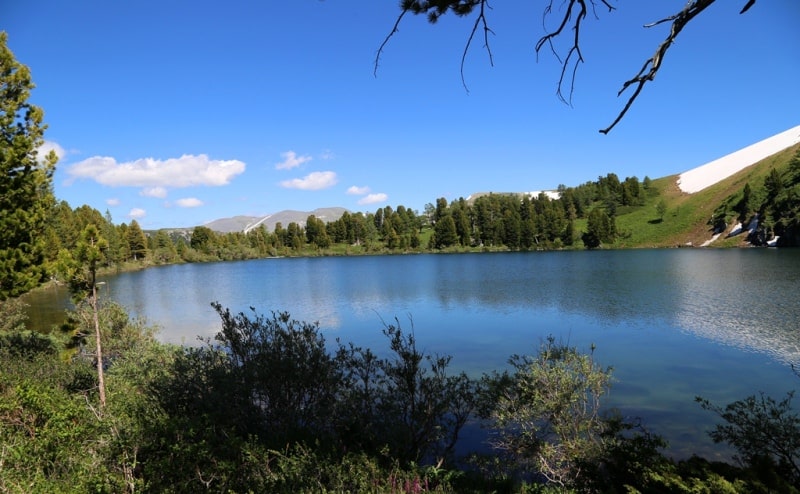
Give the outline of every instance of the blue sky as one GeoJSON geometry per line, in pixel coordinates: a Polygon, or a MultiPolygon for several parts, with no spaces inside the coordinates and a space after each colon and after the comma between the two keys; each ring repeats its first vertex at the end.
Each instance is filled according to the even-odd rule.
{"type": "Polygon", "coordinates": [[[400,12],[395,0],[187,1],[76,1],[4,0],[0,9],[0,27],[17,59],[31,68],[36,87],[30,100],[45,110],[48,144],[63,153],[54,180],[56,196],[76,207],[85,203],[103,212],[108,209],[116,223],[136,220],[145,228],[195,226],[222,217],[341,206],[357,212],[402,204],[418,211],[441,196],[451,200],[480,191],[532,191],[579,184],[606,174],[656,178],[686,171],[800,123],[800,29],[800,1],[758,1],[744,16],[737,13],[746,1],[719,1],[689,24],[671,48],[656,79],[647,85],[623,121],[606,137],[597,131],[611,123],[628,98],[616,96],[623,82],[633,76],[668,32],[668,23],[647,29],[642,26],[677,12],[686,0],[618,1],[614,12],[598,10],[599,19],[588,17],[581,34],[584,63],[579,68],[571,107],[560,102],[555,93],[561,65],[546,49],[537,58],[532,48],[543,32],[541,2],[493,2],[488,15],[494,66],[490,65],[481,39],[474,42],[463,69],[469,91],[462,86],[459,63],[473,21],[446,17],[433,27],[422,18],[408,16],[385,48],[376,78],[372,73],[376,52],[400,12]]]}

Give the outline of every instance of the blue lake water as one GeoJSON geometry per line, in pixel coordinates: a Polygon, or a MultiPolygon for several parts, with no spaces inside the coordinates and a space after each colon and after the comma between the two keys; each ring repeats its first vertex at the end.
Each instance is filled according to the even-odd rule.
{"type": "Polygon", "coordinates": [[[620,408],[624,415],[642,418],[646,426],[670,440],[672,455],[683,456],[693,453],[722,458],[728,453],[706,437],[715,419],[693,402],[697,394],[721,404],[761,391],[780,398],[800,383],[790,367],[800,361],[800,250],[751,249],[741,250],[672,249],[666,250],[600,251],[263,259],[251,261],[165,266],[106,278],[105,294],[160,327],[163,341],[196,345],[198,336],[211,337],[219,330],[219,320],[209,303],[215,300],[234,311],[288,311],[297,320],[318,321],[328,341],[340,338],[385,353],[387,345],[382,334],[383,323],[398,319],[403,329],[414,330],[420,349],[453,356],[452,368],[476,375],[505,367],[509,355],[535,352],[542,340],[551,334],[586,351],[595,343],[597,361],[614,368],[615,381],[605,405],[620,408]]]}

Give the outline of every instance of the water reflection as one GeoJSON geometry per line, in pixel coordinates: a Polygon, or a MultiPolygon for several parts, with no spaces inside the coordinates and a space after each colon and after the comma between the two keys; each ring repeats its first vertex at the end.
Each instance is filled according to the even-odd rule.
{"type": "Polygon", "coordinates": [[[800,342],[797,331],[798,309],[796,298],[799,279],[796,252],[780,253],[773,250],[760,249],[747,251],[735,250],[722,253],[706,252],[701,255],[675,256],[676,269],[684,275],[675,280],[682,298],[673,316],[677,326],[705,338],[744,349],[765,353],[786,364],[800,364],[800,342]]]}
{"type": "MultiPolygon", "coordinates": [[[[800,318],[796,295],[800,274],[800,251],[752,250],[684,250],[561,252],[509,254],[441,255],[289,259],[166,266],[106,278],[110,296],[163,328],[162,338],[172,342],[193,341],[197,335],[212,336],[218,329],[218,318],[209,303],[217,301],[237,312],[253,306],[260,311],[286,310],[299,319],[319,322],[325,329],[358,332],[367,325],[380,329],[380,319],[413,314],[414,318],[449,328],[465,323],[464,331],[476,335],[469,327],[480,325],[525,325],[558,331],[588,324],[597,326],[668,327],[721,343],[770,355],[780,362],[800,364],[800,343],[796,323],[800,318]]],[[[45,327],[70,307],[65,287],[57,287],[28,295],[32,326],[45,327]]]]}

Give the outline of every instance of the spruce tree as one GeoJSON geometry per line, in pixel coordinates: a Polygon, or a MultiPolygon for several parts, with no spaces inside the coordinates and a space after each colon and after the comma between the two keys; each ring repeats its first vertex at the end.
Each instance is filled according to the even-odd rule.
{"type": "Polygon", "coordinates": [[[143,260],[147,255],[147,238],[136,220],[132,220],[127,231],[127,241],[133,261],[143,260]]]}
{"type": "Polygon", "coordinates": [[[52,189],[52,177],[57,157],[52,151],[42,159],[38,155],[38,150],[44,142],[43,110],[27,102],[33,86],[29,69],[15,60],[13,53],[7,48],[7,34],[0,31],[0,233],[0,300],[17,296],[35,287],[45,279],[45,222],[54,204],[52,189]]]}

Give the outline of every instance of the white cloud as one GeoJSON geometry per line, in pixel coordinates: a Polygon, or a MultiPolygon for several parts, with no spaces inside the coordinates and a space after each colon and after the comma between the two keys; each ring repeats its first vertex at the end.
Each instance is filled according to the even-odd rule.
{"type": "Polygon", "coordinates": [[[110,198],[106,200],[106,204],[110,206],[117,206],[121,203],[119,199],[117,198],[110,198]]]}
{"type": "Polygon", "coordinates": [[[388,195],[384,193],[374,193],[366,195],[357,202],[360,205],[373,204],[387,201],[388,195]]]}
{"type": "Polygon", "coordinates": [[[165,198],[167,195],[167,190],[163,187],[149,187],[140,191],[140,196],[159,198],[165,198]]]}
{"type": "Polygon", "coordinates": [[[280,185],[285,188],[299,189],[304,190],[319,190],[331,187],[336,184],[338,180],[335,172],[331,171],[324,171],[322,172],[313,172],[300,179],[293,179],[280,182],[280,185]]]}
{"type": "Polygon", "coordinates": [[[135,219],[144,217],[146,215],[146,211],[144,209],[138,208],[133,208],[128,212],[128,217],[135,219]]]}
{"type": "Polygon", "coordinates": [[[65,150],[57,143],[53,141],[45,141],[37,150],[37,157],[40,162],[43,162],[44,159],[50,151],[54,151],[60,160],[67,154],[65,150]]]}
{"type": "Polygon", "coordinates": [[[233,177],[244,172],[246,164],[237,160],[210,160],[207,155],[184,155],[179,158],[160,160],[145,158],[129,162],[117,163],[114,158],[97,156],[86,159],[69,167],[66,172],[72,177],[91,179],[103,185],[120,186],[162,187],[219,186],[228,184],[233,177]]]}
{"type": "Polygon", "coordinates": [[[176,200],[175,203],[180,207],[189,208],[198,207],[204,205],[203,201],[193,197],[188,198],[184,198],[176,200]]]}
{"type": "Polygon", "coordinates": [[[370,192],[370,188],[368,186],[360,187],[356,186],[352,186],[347,189],[346,193],[350,195],[362,195],[366,194],[370,192]]]}
{"type": "Polygon", "coordinates": [[[280,154],[284,159],[284,161],[275,165],[275,168],[279,170],[287,170],[292,169],[312,160],[311,156],[297,156],[295,152],[291,150],[280,154]]]}

